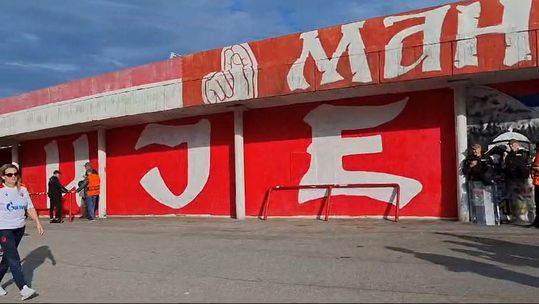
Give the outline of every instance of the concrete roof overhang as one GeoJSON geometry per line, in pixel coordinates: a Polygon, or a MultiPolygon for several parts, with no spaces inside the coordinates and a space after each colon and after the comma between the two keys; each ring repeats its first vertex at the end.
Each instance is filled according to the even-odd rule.
{"type": "MultiPolygon", "coordinates": [[[[372,85],[365,85],[348,88],[322,90],[278,96],[194,107],[190,107],[119,117],[71,125],[2,137],[0,141],[0,146],[8,146],[18,142],[35,139],[59,136],[97,130],[101,128],[108,129],[163,121],[188,117],[230,112],[240,109],[246,111],[263,108],[284,106],[304,103],[328,101],[368,96],[402,93],[445,88],[466,87],[527,80],[532,79],[539,79],[539,67],[520,70],[510,70],[491,72],[453,77],[445,77],[372,85]]],[[[433,103],[438,102],[433,99],[433,103]]]]}

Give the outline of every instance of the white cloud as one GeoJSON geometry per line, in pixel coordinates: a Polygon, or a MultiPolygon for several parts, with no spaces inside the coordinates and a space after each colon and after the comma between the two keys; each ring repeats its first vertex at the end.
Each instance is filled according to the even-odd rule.
{"type": "Polygon", "coordinates": [[[5,62],[4,65],[8,66],[17,67],[25,69],[34,69],[49,70],[57,72],[63,72],[61,73],[72,72],[77,70],[80,68],[77,66],[72,64],[56,63],[40,63],[18,62],[5,62]]]}
{"type": "Polygon", "coordinates": [[[120,69],[168,59],[170,52],[185,54],[247,42],[317,29],[444,3],[445,0],[240,0],[80,0],[56,0],[45,3],[39,0],[3,1],[0,19],[4,21],[0,31],[0,97],[7,92],[23,92],[53,85],[60,82],[92,76],[120,69]]]}
{"type": "Polygon", "coordinates": [[[21,34],[21,38],[29,42],[36,42],[40,40],[40,38],[36,35],[31,33],[23,32],[21,34]]]}

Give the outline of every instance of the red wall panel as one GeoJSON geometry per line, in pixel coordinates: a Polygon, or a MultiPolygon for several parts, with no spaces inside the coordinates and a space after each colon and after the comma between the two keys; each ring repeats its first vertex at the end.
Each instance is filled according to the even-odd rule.
{"type": "Polygon", "coordinates": [[[183,214],[235,215],[235,207],[233,197],[234,193],[233,140],[233,114],[223,114],[204,117],[196,117],[159,123],[159,125],[176,126],[187,126],[197,123],[206,118],[211,124],[210,170],[209,176],[202,190],[195,199],[182,208],[172,208],[159,202],[148,193],[141,184],[142,177],[153,168],[158,168],[163,180],[174,195],[179,196],[185,191],[189,182],[188,173],[189,145],[184,143],[175,147],[157,144],[149,145],[139,149],[135,149],[140,136],[147,125],[142,125],[111,130],[107,131],[107,145],[108,149],[107,168],[108,179],[107,214],[112,215],[148,215],[183,214]]]}
{"type": "MultiPolygon", "coordinates": [[[[312,158],[313,132],[321,125],[311,115],[328,105],[335,109],[347,108],[371,111],[374,116],[399,103],[403,105],[395,116],[383,123],[372,127],[342,128],[339,134],[328,134],[329,137],[336,135],[337,141],[369,137],[380,139],[381,150],[362,154],[354,150],[342,157],[342,173],[362,171],[387,174],[412,179],[421,184],[421,189],[400,212],[405,216],[456,217],[455,145],[454,134],[453,98],[450,89],[379,96],[247,111],[245,115],[245,161],[247,214],[253,216],[260,213],[265,193],[269,187],[277,185],[299,185],[309,170],[312,158]]],[[[107,214],[112,215],[149,215],[182,214],[235,215],[234,183],[233,114],[227,113],[168,121],[155,124],[126,127],[107,131],[107,214]],[[204,121],[208,122],[209,158],[209,174],[202,187],[193,199],[179,207],[172,207],[161,202],[145,188],[142,181],[148,173],[157,168],[168,190],[175,196],[181,196],[194,180],[190,180],[188,164],[195,155],[190,149],[204,148],[185,141],[170,145],[163,141],[176,133],[155,133],[156,143],[141,144],[142,135],[154,126],[169,128],[181,128],[199,125],[204,121]]],[[[54,139],[44,139],[23,143],[21,150],[24,182],[31,192],[45,192],[47,179],[45,146],[54,139]]],[[[390,205],[371,196],[335,195],[332,199],[333,204],[332,215],[352,216],[389,214],[390,205]]],[[[297,190],[274,193],[269,214],[288,216],[321,214],[321,199],[313,199],[300,204],[297,190]]],[[[62,182],[66,184],[75,178],[75,155],[73,143],[81,134],[55,138],[58,147],[62,182]]],[[[97,169],[97,139],[95,132],[88,134],[90,158],[97,169]]],[[[46,209],[46,199],[42,197],[36,199],[37,208],[46,209]]],[[[200,139],[205,134],[182,131],[193,139],[200,139]]],[[[192,172],[199,175],[205,165],[198,163],[192,172]]],[[[338,125],[345,117],[336,115],[334,125],[330,121],[329,126],[338,125]]],[[[367,118],[358,115],[358,126],[367,118]]],[[[317,119],[327,120],[327,116],[322,115],[317,119]]]]}
{"type": "MultiPolygon", "coordinates": [[[[434,91],[343,100],[325,103],[340,106],[373,106],[388,105],[408,97],[410,98],[403,111],[394,119],[375,128],[343,131],[339,136],[349,138],[382,135],[383,152],[359,155],[351,155],[341,158],[344,171],[361,171],[382,172],[415,179],[422,184],[422,191],[401,210],[401,215],[416,216],[456,217],[457,213],[456,203],[454,117],[452,92],[448,90],[434,91]]],[[[248,111],[245,120],[245,155],[247,215],[260,215],[265,194],[269,187],[280,185],[298,185],[309,168],[311,158],[308,149],[312,142],[312,128],[303,119],[321,103],[248,111]]],[[[381,215],[389,212],[389,204],[363,196],[338,195],[332,198],[332,214],[337,215],[381,215]]],[[[285,216],[320,214],[321,199],[302,204],[298,204],[298,190],[292,191],[278,191],[273,194],[269,214],[285,216]]],[[[357,183],[365,182],[358,179],[357,183]]]]}
{"type": "MultiPolygon", "coordinates": [[[[90,132],[92,133],[76,134],[55,138],[49,138],[23,142],[20,149],[20,162],[22,170],[22,179],[23,183],[28,189],[30,193],[43,193],[47,191],[48,176],[46,171],[47,157],[45,146],[55,141],[59,158],[59,164],[58,168],[62,174],[59,181],[71,191],[74,187],[68,187],[68,184],[73,182],[73,184],[82,179],[82,175],[77,177],[75,173],[77,159],[74,144],[82,136],[86,135],[88,145],[88,149],[84,149],[83,153],[87,153],[93,168],[98,169],[97,156],[97,132],[90,132]]],[[[47,214],[47,201],[46,196],[41,194],[33,197],[33,201],[40,214],[47,214]]],[[[79,207],[73,202],[73,213],[79,213],[79,207]]],[[[68,211],[69,203],[66,198],[63,205],[65,211],[68,211]]],[[[82,174],[84,160],[78,169],[82,174]]]]}

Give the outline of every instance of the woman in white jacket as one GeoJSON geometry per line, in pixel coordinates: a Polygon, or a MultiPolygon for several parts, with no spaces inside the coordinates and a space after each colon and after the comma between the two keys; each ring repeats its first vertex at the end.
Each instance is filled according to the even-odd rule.
{"type": "MultiPolygon", "coordinates": [[[[44,231],[26,188],[20,185],[21,180],[18,167],[12,164],[8,164],[0,167],[1,186],[0,191],[0,243],[3,253],[2,259],[0,263],[0,280],[1,282],[9,267],[16,285],[20,289],[21,299],[25,300],[31,297],[35,294],[35,290],[31,289],[26,282],[22,271],[21,260],[17,248],[24,235],[25,227],[25,211],[36,224],[38,234],[43,235],[44,231]]],[[[4,295],[8,293],[0,286],[0,295],[4,295]]]]}

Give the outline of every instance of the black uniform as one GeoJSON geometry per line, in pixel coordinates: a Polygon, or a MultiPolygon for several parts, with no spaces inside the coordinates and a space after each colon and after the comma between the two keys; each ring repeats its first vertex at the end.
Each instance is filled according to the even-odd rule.
{"type": "Polygon", "coordinates": [[[49,212],[51,220],[55,218],[59,221],[63,220],[62,219],[62,193],[66,193],[69,191],[63,186],[62,186],[59,180],[56,176],[52,176],[49,180],[48,185],[48,196],[50,199],[50,207],[49,212]],[[56,217],[54,217],[54,210],[56,210],[56,217]]]}
{"type": "Polygon", "coordinates": [[[474,156],[476,155],[469,155],[464,162],[463,171],[468,180],[473,181],[483,181],[485,185],[492,183],[493,176],[492,171],[492,166],[491,162],[489,158],[474,156]],[[470,165],[472,161],[477,161],[477,164],[472,168],[470,165]]]}
{"type": "Polygon", "coordinates": [[[530,177],[530,163],[529,152],[522,149],[515,152],[511,151],[506,157],[505,162],[505,170],[506,178],[510,180],[519,179],[526,179],[530,177]]]}

